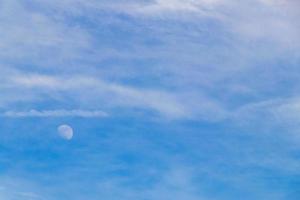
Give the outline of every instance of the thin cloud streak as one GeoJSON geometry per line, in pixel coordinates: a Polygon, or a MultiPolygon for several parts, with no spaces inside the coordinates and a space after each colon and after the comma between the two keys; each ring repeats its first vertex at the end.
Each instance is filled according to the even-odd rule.
{"type": "Polygon", "coordinates": [[[56,93],[59,95],[65,96],[66,94],[71,95],[74,97],[73,99],[78,99],[79,104],[93,104],[94,106],[100,102],[104,105],[110,105],[110,107],[117,107],[121,105],[125,107],[137,108],[154,110],[160,114],[169,118],[180,118],[189,115],[189,111],[187,111],[185,106],[179,100],[177,96],[172,93],[158,89],[147,89],[137,88],[122,84],[107,82],[98,78],[83,76],[76,76],[69,78],[58,76],[52,76],[37,74],[31,75],[11,77],[10,82],[11,86],[17,88],[22,88],[30,93],[34,92],[38,96],[47,90],[50,94],[56,93]],[[75,98],[77,96],[81,98],[75,98]]]}
{"type": "Polygon", "coordinates": [[[93,111],[83,110],[45,110],[41,111],[35,110],[31,110],[29,111],[25,111],[21,112],[15,111],[7,111],[2,114],[1,115],[1,116],[6,117],[17,118],[36,117],[73,117],[92,118],[107,117],[108,115],[106,112],[97,110],[93,111]]]}

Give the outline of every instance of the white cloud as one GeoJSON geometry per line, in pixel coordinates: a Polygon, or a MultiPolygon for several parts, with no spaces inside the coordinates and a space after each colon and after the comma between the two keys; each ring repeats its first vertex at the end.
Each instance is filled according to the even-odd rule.
{"type": "MultiPolygon", "coordinates": [[[[150,17],[161,18],[166,18],[168,19],[186,16],[191,14],[195,16],[199,15],[203,17],[219,17],[217,12],[215,12],[217,7],[223,4],[223,0],[188,0],[184,1],[176,0],[153,0],[155,1],[143,2],[139,2],[141,3],[136,2],[127,4],[128,5],[124,5],[123,11],[124,11],[133,15],[141,15],[150,17]]],[[[117,10],[122,11],[122,10],[117,8],[117,10]]]]}
{"type": "Polygon", "coordinates": [[[97,110],[93,111],[85,110],[44,110],[40,111],[36,110],[32,110],[28,111],[7,111],[0,115],[0,116],[16,118],[31,117],[76,117],[91,118],[104,117],[108,116],[108,114],[102,111],[97,110]]]}
{"type": "Polygon", "coordinates": [[[273,44],[279,45],[279,48],[299,48],[299,43],[300,43],[298,35],[300,34],[299,28],[299,12],[294,8],[300,6],[294,1],[290,0],[286,1],[280,0],[259,0],[249,1],[227,0],[189,0],[185,1],[175,0],[157,0],[144,3],[133,3],[128,6],[124,5],[126,9],[125,10],[133,15],[162,19],[174,19],[178,20],[183,19],[187,21],[200,21],[201,18],[210,18],[222,24],[225,29],[237,36],[242,40],[257,40],[263,42],[269,42],[273,44]]]}
{"type": "Polygon", "coordinates": [[[35,184],[27,180],[23,180],[15,178],[13,178],[14,176],[7,176],[2,175],[1,178],[0,184],[4,186],[0,188],[0,199],[14,200],[18,199],[31,200],[43,200],[47,199],[45,198],[41,195],[40,196],[41,190],[42,189],[35,184]]]}
{"type": "Polygon", "coordinates": [[[1,61],[11,64],[5,68],[0,64],[1,92],[0,105],[3,110],[11,110],[15,104],[32,104],[45,101],[67,102],[71,100],[75,107],[93,110],[105,108],[135,108],[155,111],[163,116],[173,118],[185,118],[194,117],[199,119],[212,120],[226,119],[236,110],[255,101],[239,102],[239,105],[233,105],[238,95],[248,99],[256,98],[260,101],[259,95],[272,89],[265,83],[273,81],[275,86],[281,81],[273,79],[272,74],[265,72],[265,76],[259,77],[262,73],[257,64],[265,65],[268,71],[278,71],[270,62],[284,54],[285,50],[298,48],[299,40],[297,27],[298,21],[294,1],[275,1],[257,0],[253,1],[203,0],[189,0],[185,1],[173,0],[139,1],[96,1],[92,0],[60,1],[29,1],[36,6],[34,10],[23,2],[5,0],[1,9],[0,36],[0,45],[3,49],[0,54],[1,61]],[[114,42],[107,42],[96,34],[106,32],[113,34],[109,26],[102,27],[104,22],[121,28],[138,39],[130,41],[130,51],[120,46],[114,46],[114,42]],[[104,54],[113,59],[121,58],[127,61],[150,59],[161,63],[148,66],[130,64],[125,66],[107,66],[99,61],[104,54]],[[132,15],[142,27],[125,26],[128,21],[116,19],[106,22],[106,19],[112,20],[114,14],[121,12],[132,15]],[[93,28],[89,29],[72,19],[78,17],[91,22],[93,28]],[[144,45],[144,38],[160,42],[162,45],[155,47],[144,45]],[[220,27],[212,27],[204,21],[208,16],[219,23],[220,27]],[[141,80],[150,82],[146,86],[128,83],[128,80],[141,80]],[[104,10],[109,17],[99,19],[104,10]],[[186,21],[181,24],[180,19],[183,15],[186,21]],[[255,76],[258,81],[252,81],[250,76],[255,76]],[[110,43],[102,49],[105,42],[110,43]],[[162,21],[150,19],[167,19],[162,21]],[[12,68],[7,72],[6,68],[12,68]]]}
{"type": "Polygon", "coordinates": [[[1,1],[0,12],[0,46],[1,50],[0,55],[1,62],[8,60],[12,62],[25,61],[30,62],[45,66],[50,65],[58,61],[62,62],[68,60],[77,58],[84,50],[90,46],[90,39],[88,34],[82,29],[78,27],[67,25],[63,18],[57,15],[57,18],[48,16],[44,13],[27,7],[25,2],[23,2],[12,0],[1,1]],[[51,53],[51,58],[48,57],[51,53]]]}
{"type": "Polygon", "coordinates": [[[293,7],[296,6],[290,1],[263,1],[263,3],[260,1],[255,1],[249,4],[237,3],[232,11],[233,12],[232,16],[227,18],[230,24],[229,28],[241,35],[244,39],[253,40],[257,40],[268,44],[274,45],[280,48],[291,49],[299,48],[299,36],[300,32],[298,28],[299,26],[298,16],[296,14],[293,7]]]}
{"type": "Polygon", "coordinates": [[[98,107],[112,109],[120,107],[131,108],[135,108],[144,110],[153,111],[164,117],[169,119],[192,118],[199,118],[203,120],[216,121],[226,118],[228,114],[217,101],[216,101],[198,93],[187,91],[172,91],[168,90],[136,87],[115,82],[110,82],[91,76],[79,76],[79,75],[70,77],[66,76],[54,76],[38,74],[24,74],[20,73],[10,77],[7,83],[11,88],[17,88],[27,94],[34,94],[33,100],[29,99],[29,103],[36,100],[41,101],[48,100],[52,98],[59,101],[66,101],[71,98],[74,105],[89,107],[93,109],[98,107]]]}
{"type": "Polygon", "coordinates": [[[231,120],[233,120],[244,125],[249,125],[258,124],[264,127],[270,127],[270,128],[279,126],[280,127],[284,127],[288,129],[287,133],[299,133],[298,129],[300,121],[300,96],[296,97],[286,98],[281,98],[273,99],[251,103],[242,106],[235,111],[231,115],[231,120]]]}
{"type": "Polygon", "coordinates": [[[279,121],[283,122],[290,125],[297,126],[300,122],[300,97],[295,97],[293,98],[286,99],[284,100],[279,102],[271,107],[270,110],[271,114],[273,114],[275,118],[279,121]]]}
{"type": "Polygon", "coordinates": [[[46,93],[59,95],[63,98],[72,96],[75,102],[85,105],[91,105],[98,106],[100,103],[114,107],[121,106],[145,109],[151,109],[167,117],[176,118],[190,115],[188,111],[182,103],[172,94],[166,91],[150,89],[146,89],[136,88],[115,83],[111,83],[92,77],[81,76],[67,77],[51,76],[35,74],[30,74],[26,75],[20,75],[11,77],[10,81],[11,87],[22,88],[30,93],[34,92],[35,94],[39,96],[46,93]]]}

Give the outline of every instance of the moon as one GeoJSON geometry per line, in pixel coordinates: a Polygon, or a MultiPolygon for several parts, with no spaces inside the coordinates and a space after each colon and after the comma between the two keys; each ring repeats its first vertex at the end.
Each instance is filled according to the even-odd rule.
{"type": "Polygon", "coordinates": [[[58,133],[60,136],[61,137],[66,140],[71,140],[73,137],[73,130],[71,126],[64,124],[62,125],[61,125],[57,128],[58,132],[58,133]]]}

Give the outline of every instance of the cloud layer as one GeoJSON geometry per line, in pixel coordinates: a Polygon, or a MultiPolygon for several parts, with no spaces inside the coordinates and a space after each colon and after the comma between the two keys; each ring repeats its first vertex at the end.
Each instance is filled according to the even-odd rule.
{"type": "MultiPolygon", "coordinates": [[[[176,119],[221,120],[230,118],[247,106],[277,99],[290,99],[297,98],[298,87],[294,86],[285,91],[281,83],[286,80],[286,85],[294,85],[298,80],[296,66],[299,60],[299,39],[298,20],[299,14],[295,8],[298,4],[294,1],[268,1],[264,0],[246,1],[211,0],[187,1],[168,0],[116,2],[104,1],[45,1],[41,3],[33,0],[26,3],[15,1],[3,1],[1,9],[1,43],[3,51],[0,56],[1,82],[0,88],[2,95],[0,106],[3,110],[11,110],[15,107],[20,110],[30,107],[35,108],[34,104],[60,103],[62,108],[68,102],[73,109],[82,108],[86,110],[110,109],[139,109],[153,112],[160,116],[176,119]]],[[[47,106],[43,105],[42,110],[48,110],[47,106]]]]}

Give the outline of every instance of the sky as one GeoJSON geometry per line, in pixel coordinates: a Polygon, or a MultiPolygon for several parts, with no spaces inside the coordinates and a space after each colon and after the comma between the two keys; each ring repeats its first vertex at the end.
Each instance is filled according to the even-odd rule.
{"type": "Polygon", "coordinates": [[[104,0],[0,0],[0,200],[7,200],[157,200],[231,200],[235,199],[252,200],[300,200],[300,33],[300,3],[296,0],[104,0]],[[68,131],[62,133],[60,126],[68,131]]]}

